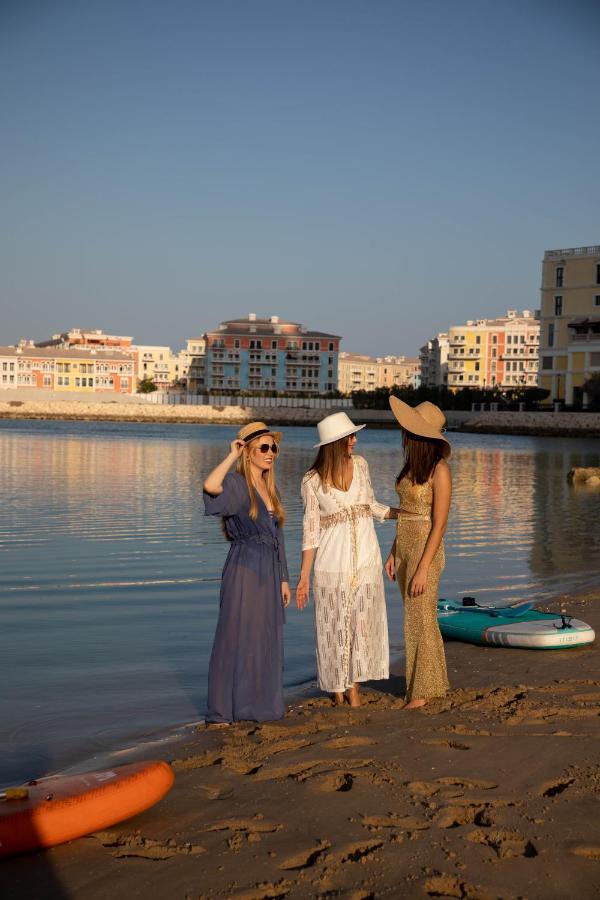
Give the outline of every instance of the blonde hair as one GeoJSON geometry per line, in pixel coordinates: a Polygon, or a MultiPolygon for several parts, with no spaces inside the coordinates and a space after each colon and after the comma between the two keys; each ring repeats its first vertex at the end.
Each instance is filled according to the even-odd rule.
{"type": "Polygon", "coordinates": [[[341,490],[347,490],[343,478],[344,465],[348,457],[348,443],[351,436],[346,436],[330,443],[323,445],[319,449],[310,471],[316,472],[320,477],[325,492],[330,486],[341,490]]]}
{"type": "MultiPolygon", "coordinates": [[[[274,437],[270,434],[258,437],[245,447],[237,462],[236,470],[245,477],[250,497],[250,518],[256,520],[258,516],[258,501],[257,494],[252,477],[249,451],[256,440],[274,437]]],[[[276,485],[274,468],[272,466],[267,472],[264,479],[271,505],[279,526],[283,526],[286,517],[279,491],[276,485]]]]}

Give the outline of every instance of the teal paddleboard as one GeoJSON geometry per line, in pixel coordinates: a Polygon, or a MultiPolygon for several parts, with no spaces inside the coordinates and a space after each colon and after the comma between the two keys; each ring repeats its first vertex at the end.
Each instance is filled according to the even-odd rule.
{"type": "Polygon", "coordinates": [[[583,646],[592,643],[595,638],[594,630],[587,623],[560,613],[545,613],[532,608],[533,604],[528,602],[505,607],[478,606],[470,598],[464,598],[469,600],[469,606],[457,601],[438,600],[438,623],[444,640],[456,640],[481,645],[536,649],[563,649],[583,646]]]}

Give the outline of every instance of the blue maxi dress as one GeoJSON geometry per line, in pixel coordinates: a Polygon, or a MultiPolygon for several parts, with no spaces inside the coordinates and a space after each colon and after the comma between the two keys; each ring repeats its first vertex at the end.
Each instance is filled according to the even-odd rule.
{"type": "Polygon", "coordinates": [[[285,711],[283,699],[283,626],[285,617],[280,584],[289,580],[282,529],[268,511],[262,499],[258,496],[259,512],[256,521],[250,518],[250,497],[244,476],[233,471],[224,478],[222,494],[214,496],[204,491],[205,514],[222,516],[231,544],[222,575],[219,616],[209,665],[207,721],[213,723],[245,720],[266,721],[282,718],[285,711]]]}

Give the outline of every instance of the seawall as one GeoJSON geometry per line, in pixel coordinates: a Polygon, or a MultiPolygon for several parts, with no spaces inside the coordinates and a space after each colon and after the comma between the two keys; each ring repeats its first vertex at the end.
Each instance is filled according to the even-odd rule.
{"type": "MultiPolygon", "coordinates": [[[[254,420],[265,420],[271,424],[285,426],[314,425],[331,411],[323,409],[250,406],[199,406],[157,405],[128,398],[126,402],[112,401],[17,399],[13,394],[8,400],[5,393],[0,399],[0,419],[27,419],[136,422],[204,425],[209,424],[241,425],[254,420]]],[[[600,413],[542,412],[477,412],[452,410],[446,412],[449,430],[455,430],[482,433],[588,437],[600,437],[600,413]]],[[[366,423],[374,427],[395,427],[395,419],[390,410],[348,410],[356,422],[366,423]]]]}

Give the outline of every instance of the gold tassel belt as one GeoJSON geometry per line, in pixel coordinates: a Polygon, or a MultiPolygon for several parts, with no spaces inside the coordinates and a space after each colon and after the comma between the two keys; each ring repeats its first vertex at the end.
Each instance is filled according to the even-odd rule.
{"type": "Polygon", "coordinates": [[[357,504],[329,515],[320,517],[320,526],[325,529],[341,523],[348,522],[352,523],[361,518],[367,518],[373,516],[370,504],[357,504]]]}

